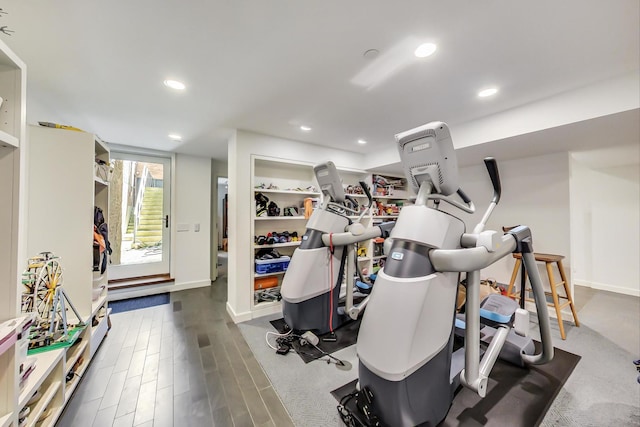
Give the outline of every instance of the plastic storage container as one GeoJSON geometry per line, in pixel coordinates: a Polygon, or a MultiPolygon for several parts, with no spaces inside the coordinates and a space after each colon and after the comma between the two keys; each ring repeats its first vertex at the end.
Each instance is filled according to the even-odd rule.
{"type": "Polygon", "coordinates": [[[286,271],[288,267],[290,261],[290,257],[286,256],[281,256],[283,257],[273,259],[261,260],[255,260],[255,269],[256,273],[261,274],[266,274],[279,272],[286,271]]]}

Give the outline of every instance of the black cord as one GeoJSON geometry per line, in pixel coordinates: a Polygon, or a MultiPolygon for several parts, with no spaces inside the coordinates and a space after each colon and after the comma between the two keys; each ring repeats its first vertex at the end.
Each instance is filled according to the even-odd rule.
{"type": "Polygon", "coordinates": [[[330,354],[326,352],[313,343],[309,342],[309,344],[310,344],[324,355],[334,360],[338,365],[343,366],[346,364],[341,360],[336,358],[330,354]]]}

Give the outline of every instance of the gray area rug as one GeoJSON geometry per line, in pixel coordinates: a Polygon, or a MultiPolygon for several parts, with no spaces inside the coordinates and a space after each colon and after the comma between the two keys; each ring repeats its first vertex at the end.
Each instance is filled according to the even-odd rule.
{"type": "MultiPolygon", "coordinates": [[[[565,323],[567,341],[560,340],[556,322],[553,332],[554,346],[583,357],[552,405],[543,421],[541,426],[640,426],[640,384],[636,383],[637,372],[631,361],[638,358],[585,325],[577,328],[565,323]]],[[[333,365],[320,360],[305,364],[295,353],[284,356],[277,355],[265,342],[265,331],[275,331],[269,322],[282,316],[274,315],[249,321],[238,325],[245,339],[269,378],[297,426],[342,426],[336,411],[336,402],[329,392],[357,378],[357,359],[355,345],[333,354],[338,358],[348,361],[354,367],[349,371],[340,371],[333,365]]],[[[532,331],[537,331],[537,325],[532,322],[532,331]]],[[[532,334],[536,340],[540,337],[532,334]]]]}

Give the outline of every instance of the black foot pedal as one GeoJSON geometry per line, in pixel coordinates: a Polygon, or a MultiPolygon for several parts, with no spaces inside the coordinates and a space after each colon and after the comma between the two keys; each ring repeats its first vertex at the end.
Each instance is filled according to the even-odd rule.
{"type": "Polygon", "coordinates": [[[333,332],[331,332],[331,333],[324,337],[322,339],[323,342],[335,342],[337,341],[337,337],[335,333],[333,332]]]}

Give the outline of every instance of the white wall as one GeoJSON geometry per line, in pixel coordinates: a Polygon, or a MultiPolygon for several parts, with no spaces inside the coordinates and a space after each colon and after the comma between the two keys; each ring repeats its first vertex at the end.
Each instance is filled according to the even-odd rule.
{"type": "Polygon", "coordinates": [[[250,310],[253,293],[252,281],[253,267],[253,236],[251,236],[251,228],[253,199],[251,169],[251,155],[259,155],[304,162],[313,164],[331,160],[339,167],[358,169],[362,168],[364,156],[360,154],[322,147],[295,141],[238,130],[231,138],[228,145],[229,211],[229,249],[228,272],[228,297],[227,308],[234,321],[243,321],[251,318],[250,310]]]}
{"type": "Polygon", "coordinates": [[[640,296],[640,271],[638,267],[640,256],[640,164],[635,164],[594,168],[588,163],[584,163],[582,157],[577,154],[571,156],[571,221],[572,249],[574,261],[572,267],[575,284],[632,295],[640,296]]]}
{"type": "MultiPolygon", "coordinates": [[[[532,231],[534,252],[564,255],[563,266],[569,277],[571,260],[570,253],[569,172],[569,162],[567,152],[542,156],[506,161],[498,164],[502,185],[502,195],[499,203],[489,220],[486,229],[501,231],[501,226],[528,225],[532,231]]],[[[469,232],[480,221],[491,199],[493,190],[483,162],[478,165],[460,169],[461,178],[460,186],[473,201],[476,207],[476,213],[472,215],[466,214],[454,208],[442,207],[446,211],[454,214],[464,220],[469,232]]],[[[515,261],[512,257],[506,257],[481,272],[481,278],[494,278],[501,283],[509,283],[515,261]]],[[[539,268],[544,284],[548,283],[546,270],[539,268]]]]}
{"type": "Polygon", "coordinates": [[[175,204],[174,227],[178,224],[189,224],[189,231],[175,232],[175,249],[172,255],[174,270],[175,286],[193,286],[210,284],[210,226],[211,204],[211,159],[177,154],[175,166],[175,185],[174,190],[175,204]],[[196,223],[200,225],[200,230],[196,233],[195,228],[196,223]]]}

